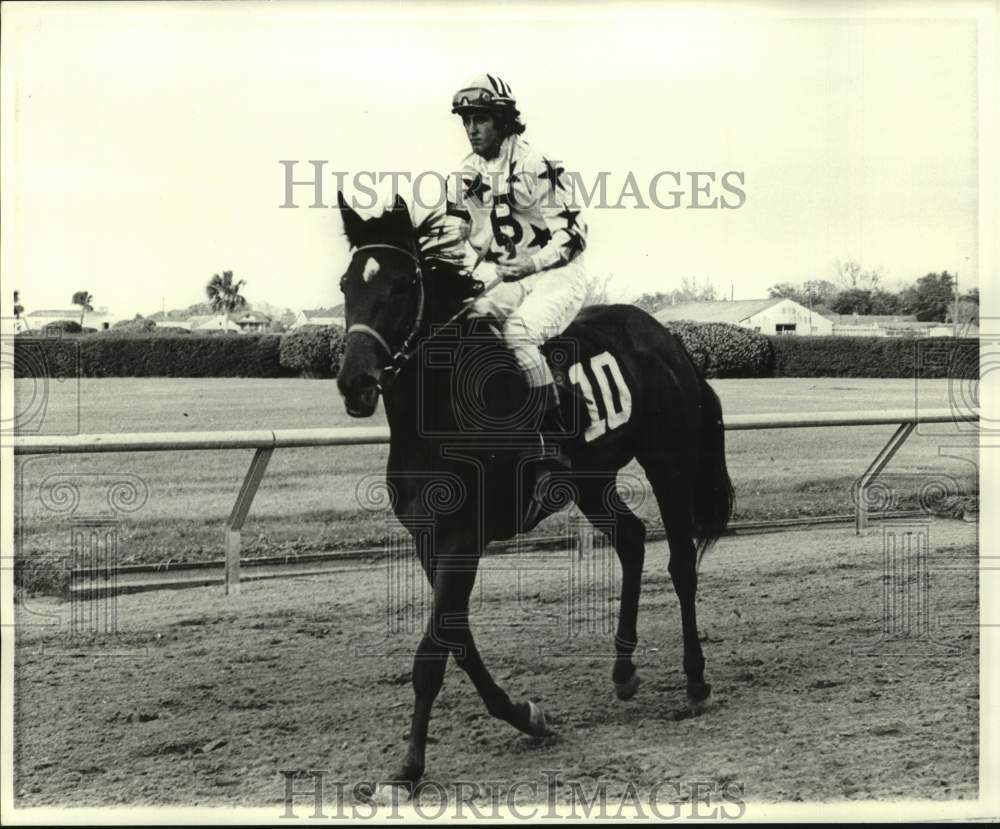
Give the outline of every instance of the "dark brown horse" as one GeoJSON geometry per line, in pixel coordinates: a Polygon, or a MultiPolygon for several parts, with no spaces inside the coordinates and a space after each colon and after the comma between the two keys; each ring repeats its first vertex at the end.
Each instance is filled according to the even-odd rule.
{"type": "Polygon", "coordinates": [[[433,589],[433,608],[415,657],[412,679],[416,699],[407,753],[391,779],[413,785],[423,774],[429,720],[450,653],[473,682],[490,713],[532,736],[547,733],[541,707],[530,701],[514,702],[494,680],[478,652],[469,624],[469,601],[481,555],[487,543],[531,529],[522,519],[532,499],[541,500],[543,517],[574,501],[594,526],[607,534],[622,564],[622,586],[612,679],[618,698],[629,699],[640,681],[632,657],[637,645],[637,616],[645,549],[646,527],[619,497],[616,473],[634,458],[642,465],[658,503],[670,549],[669,569],[681,607],[683,658],[689,704],[699,712],[711,699],[696,622],[697,565],[701,554],[723,532],[732,510],[733,491],[726,467],[722,415],[718,397],[697,370],[679,340],[648,314],[629,305],[596,306],[585,309],[562,336],[549,341],[543,349],[562,388],[562,405],[575,437],[565,449],[572,461],[572,472],[546,493],[533,492],[535,464],[520,464],[526,446],[541,446],[535,414],[540,409],[490,321],[461,319],[441,329],[482,286],[452,265],[421,255],[419,233],[400,199],[380,217],[363,220],[338,197],[352,260],[342,279],[348,331],[338,382],[350,415],[371,416],[381,395],[391,432],[387,477],[397,517],[412,532],[420,561],[433,589]],[[427,498],[429,477],[448,493],[427,498]]]}

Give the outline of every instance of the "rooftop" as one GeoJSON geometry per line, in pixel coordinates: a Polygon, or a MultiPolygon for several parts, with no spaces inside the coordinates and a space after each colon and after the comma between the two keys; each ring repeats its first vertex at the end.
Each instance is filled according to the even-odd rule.
{"type": "Polygon", "coordinates": [[[731,301],[713,301],[691,302],[669,305],[657,311],[653,316],[660,322],[672,320],[689,320],[697,322],[720,322],[739,323],[785,300],[781,298],[731,301]]]}
{"type": "Polygon", "coordinates": [[[888,323],[903,323],[916,322],[916,315],[885,315],[825,313],[822,315],[837,325],[851,325],[855,324],[862,325],[880,325],[888,323]]]}
{"type": "Polygon", "coordinates": [[[322,318],[333,317],[339,317],[344,315],[344,305],[342,304],[334,307],[310,309],[303,309],[302,312],[307,318],[318,317],[322,318]]]}

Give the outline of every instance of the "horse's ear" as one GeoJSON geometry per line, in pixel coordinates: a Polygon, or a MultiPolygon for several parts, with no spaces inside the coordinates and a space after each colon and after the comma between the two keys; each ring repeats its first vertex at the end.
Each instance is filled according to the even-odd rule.
{"type": "Polygon", "coordinates": [[[392,223],[393,230],[402,238],[407,238],[413,233],[413,228],[408,208],[405,202],[397,192],[388,213],[392,223]]]}
{"type": "Polygon", "coordinates": [[[342,192],[338,189],[337,197],[345,234],[349,243],[354,244],[357,242],[363,221],[357,213],[347,202],[344,197],[342,192]]]}

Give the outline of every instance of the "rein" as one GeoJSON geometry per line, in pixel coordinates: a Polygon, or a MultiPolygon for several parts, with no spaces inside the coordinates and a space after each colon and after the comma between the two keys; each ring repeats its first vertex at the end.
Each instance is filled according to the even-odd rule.
{"type": "MultiPolygon", "coordinates": [[[[380,389],[393,380],[400,370],[413,355],[415,349],[410,349],[422,325],[425,309],[425,291],[422,266],[418,255],[402,247],[387,243],[372,243],[357,248],[352,256],[352,260],[361,251],[373,249],[388,249],[404,254],[413,260],[416,267],[414,279],[420,290],[416,317],[410,330],[399,349],[394,352],[385,337],[373,327],[357,322],[348,328],[345,338],[353,333],[366,334],[377,341],[391,359],[383,368],[384,381],[378,385],[380,389]]],[[[428,336],[432,339],[439,332],[468,312],[471,307],[471,302],[467,302],[463,307],[428,336]]],[[[498,277],[487,286],[483,290],[476,298],[488,292],[503,280],[498,277]]],[[[483,260],[481,255],[472,270],[483,260]]]]}

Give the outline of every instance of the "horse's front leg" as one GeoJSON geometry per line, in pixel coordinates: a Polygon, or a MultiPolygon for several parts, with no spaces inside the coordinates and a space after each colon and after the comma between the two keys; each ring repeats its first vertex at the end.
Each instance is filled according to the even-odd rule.
{"type": "Polygon", "coordinates": [[[507,722],[528,735],[541,737],[549,733],[543,712],[536,704],[528,700],[516,703],[512,702],[508,694],[494,680],[483,662],[476,646],[466,617],[461,639],[463,646],[460,651],[454,651],[457,664],[463,669],[470,678],[484,702],[488,712],[494,717],[507,722]]]}
{"type": "Polygon", "coordinates": [[[434,567],[434,604],[426,630],[416,651],[413,670],[415,701],[407,752],[392,780],[412,787],[424,773],[429,721],[433,704],[442,686],[448,654],[452,654],[471,679],[492,715],[513,725],[524,732],[538,737],[548,732],[541,709],[529,701],[513,703],[505,691],[496,684],[480,657],[469,627],[469,598],[475,582],[478,559],[472,558],[437,560],[434,567]]]}
{"type": "Polygon", "coordinates": [[[468,601],[475,578],[475,569],[463,577],[461,572],[446,572],[447,568],[441,563],[436,565],[433,580],[434,594],[433,605],[424,634],[416,650],[412,672],[412,685],[415,697],[407,750],[402,763],[392,776],[392,780],[412,787],[424,774],[427,737],[432,707],[442,686],[449,653],[461,645],[454,626],[456,618],[468,617],[468,601]]]}

